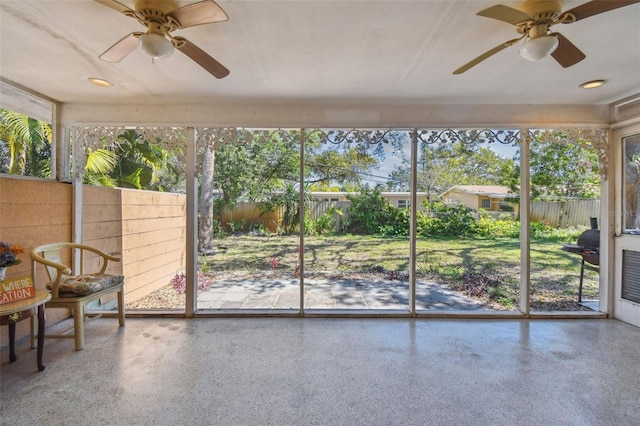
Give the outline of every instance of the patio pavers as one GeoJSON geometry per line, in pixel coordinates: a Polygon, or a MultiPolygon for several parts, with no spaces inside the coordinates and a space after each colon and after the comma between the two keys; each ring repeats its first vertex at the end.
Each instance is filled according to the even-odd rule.
{"type": "MultiPolygon", "coordinates": [[[[377,279],[315,279],[305,279],[305,309],[364,309],[407,310],[409,306],[409,283],[405,281],[377,279]]],[[[298,309],[300,300],[299,281],[296,279],[273,277],[269,278],[250,278],[220,279],[198,295],[198,309],[298,309]]],[[[416,305],[417,309],[438,310],[490,310],[479,301],[449,289],[445,284],[423,281],[417,281],[416,286],[416,305]]]]}

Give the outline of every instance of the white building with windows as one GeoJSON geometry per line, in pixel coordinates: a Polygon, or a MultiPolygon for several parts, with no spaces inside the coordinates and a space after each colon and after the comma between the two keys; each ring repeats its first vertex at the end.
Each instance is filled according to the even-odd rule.
{"type": "MultiPolygon", "coordinates": [[[[410,206],[411,192],[380,192],[381,196],[387,200],[388,200],[389,204],[397,208],[409,208],[410,206]]],[[[312,192],[311,195],[312,199],[318,201],[348,201],[348,197],[358,195],[354,192],[312,192]]],[[[428,199],[428,194],[425,192],[417,192],[416,197],[418,204],[418,208],[422,208],[422,203],[428,199]]]]}

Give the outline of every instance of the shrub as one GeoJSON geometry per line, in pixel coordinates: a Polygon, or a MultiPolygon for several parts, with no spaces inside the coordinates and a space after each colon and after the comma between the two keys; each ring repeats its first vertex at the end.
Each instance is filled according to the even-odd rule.
{"type": "MultiPolygon", "coordinates": [[[[177,274],[170,280],[170,283],[176,291],[180,294],[184,294],[186,290],[186,276],[184,272],[177,274]]],[[[206,288],[213,283],[213,280],[201,272],[198,272],[198,291],[202,290],[206,288]]]]}
{"type": "Polygon", "coordinates": [[[245,219],[242,219],[238,221],[233,221],[233,220],[228,222],[228,225],[232,234],[238,234],[247,229],[247,224],[245,219]]]}
{"type": "Polygon", "coordinates": [[[315,221],[311,218],[307,216],[305,216],[304,221],[304,234],[307,236],[314,236],[318,234],[316,228],[316,221],[315,221]]]}
{"type": "Polygon", "coordinates": [[[332,234],[336,232],[336,216],[342,217],[343,215],[342,209],[338,208],[337,209],[334,205],[330,205],[327,210],[322,216],[317,219],[317,230],[319,234],[324,235],[328,234],[332,234]]]}
{"type": "Polygon", "coordinates": [[[220,222],[220,221],[214,219],[212,222],[213,222],[213,233],[214,237],[218,238],[222,238],[226,236],[226,233],[220,222]]]}
{"type": "Polygon", "coordinates": [[[481,237],[498,238],[518,238],[520,233],[520,222],[510,219],[505,220],[501,219],[495,219],[486,216],[482,216],[474,223],[474,234],[481,237]]]}
{"type": "Polygon", "coordinates": [[[382,235],[396,237],[405,237],[409,235],[410,225],[410,210],[403,208],[399,209],[391,206],[388,215],[389,217],[387,223],[379,226],[379,231],[382,235]]]}
{"type": "Polygon", "coordinates": [[[535,240],[566,242],[576,242],[581,233],[585,231],[587,227],[557,228],[555,228],[540,222],[532,222],[530,225],[531,238],[535,240]]]}
{"type": "Polygon", "coordinates": [[[379,190],[375,190],[363,189],[359,195],[351,196],[348,197],[351,202],[346,228],[347,231],[354,234],[377,234],[381,232],[380,227],[388,224],[392,216],[392,211],[393,207],[389,205],[388,201],[383,198],[379,190]]]}
{"type": "Polygon", "coordinates": [[[426,212],[419,212],[417,219],[418,227],[421,236],[468,236],[474,234],[474,225],[476,221],[473,210],[463,205],[449,205],[437,200],[436,202],[424,202],[426,212]]]}

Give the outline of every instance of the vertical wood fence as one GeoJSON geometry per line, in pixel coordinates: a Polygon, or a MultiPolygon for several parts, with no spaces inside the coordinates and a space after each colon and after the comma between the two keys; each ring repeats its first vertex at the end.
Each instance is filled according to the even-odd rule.
{"type": "Polygon", "coordinates": [[[278,228],[281,224],[284,212],[282,208],[277,208],[271,212],[264,212],[259,203],[243,202],[237,202],[233,209],[225,208],[222,214],[218,219],[223,229],[228,232],[233,231],[237,228],[241,228],[248,229],[252,226],[261,224],[265,228],[272,232],[277,232],[278,228]]]}
{"type": "Polygon", "coordinates": [[[599,218],[600,212],[600,199],[591,199],[587,200],[577,199],[566,201],[532,201],[530,219],[533,222],[542,222],[553,227],[564,228],[576,226],[590,226],[590,217],[595,217],[599,218]]]}
{"type": "Polygon", "coordinates": [[[340,232],[344,229],[344,225],[348,219],[349,209],[352,201],[311,201],[308,214],[310,219],[317,220],[321,216],[332,206],[340,210],[342,214],[334,214],[333,217],[336,223],[336,231],[340,232]]]}
{"type": "MultiPolygon", "coordinates": [[[[225,231],[231,231],[242,228],[244,230],[260,225],[272,232],[277,232],[283,218],[284,209],[280,207],[270,212],[264,212],[259,203],[245,202],[240,202],[235,205],[233,209],[225,209],[222,214],[217,218],[225,231]]],[[[337,214],[333,215],[336,222],[336,230],[341,230],[348,216],[348,211],[351,201],[314,201],[309,204],[308,217],[313,220],[317,220],[321,216],[332,206],[341,210],[342,215],[337,214]]]]}
{"type": "MultiPolygon", "coordinates": [[[[600,211],[600,199],[585,200],[577,199],[565,201],[532,201],[531,206],[530,221],[535,222],[542,222],[552,227],[563,228],[578,226],[589,226],[591,217],[599,217],[600,211]]],[[[279,208],[272,212],[262,213],[260,206],[256,203],[241,202],[236,204],[235,208],[226,210],[220,218],[224,230],[231,231],[230,223],[233,222],[247,226],[261,224],[272,232],[276,232],[282,220],[283,210],[279,208]]],[[[333,218],[336,222],[336,230],[340,232],[348,218],[350,201],[313,201],[309,204],[308,217],[315,221],[326,212],[331,205],[340,210],[342,215],[335,214],[333,218]]],[[[510,213],[496,212],[493,216],[504,216],[510,213]]]]}

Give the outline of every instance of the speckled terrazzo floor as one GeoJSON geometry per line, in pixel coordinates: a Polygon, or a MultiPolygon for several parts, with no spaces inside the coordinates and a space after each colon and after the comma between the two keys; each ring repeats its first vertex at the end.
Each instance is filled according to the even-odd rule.
{"type": "Polygon", "coordinates": [[[638,401],[640,378],[640,329],[614,320],[481,320],[273,318],[129,318],[125,327],[119,329],[116,319],[104,318],[88,322],[85,350],[74,352],[72,340],[46,340],[44,356],[47,370],[37,372],[34,350],[29,349],[28,338],[17,341],[18,361],[9,364],[7,347],[0,350],[1,425],[429,425],[640,425],[638,401]]]}

